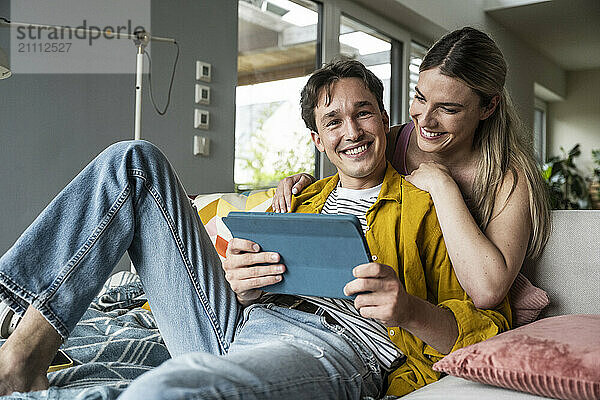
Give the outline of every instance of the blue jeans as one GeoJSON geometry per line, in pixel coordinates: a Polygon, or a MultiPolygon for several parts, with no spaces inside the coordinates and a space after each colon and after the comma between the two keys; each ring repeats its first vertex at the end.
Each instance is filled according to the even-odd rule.
{"type": "Polygon", "coordinates": [[[372,353],[362,348],[357,340],[338,326],[329,324],[320,316],[266,304],[242,308],[226,281],[218,255],[176,175],[162,152],[148,142],[130,141],[112,145],[91,162],[49,205],[0,260],[0,297],[21,315],[30,303],[41,313],[64,339],[68,336],[123,254],[128,251],[142,282],[161,333],[173,359],[136,380],[122,396],[126,399],[242,398],[247,399],[359,398],[363,396],[377,396],[383,385],[381,374],[372,353]]]}

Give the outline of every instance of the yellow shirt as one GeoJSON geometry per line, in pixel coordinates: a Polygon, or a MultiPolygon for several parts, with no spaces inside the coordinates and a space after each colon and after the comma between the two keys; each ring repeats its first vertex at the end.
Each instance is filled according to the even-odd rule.
{"type": "MultiPolygon", "coordinates": [[[[417,188],[406,181],[388,164],[382,187],[377,200],[366,213],[367,226],[366,239],[372,255],[378,263],[386,264],[395,270],[408,293],[450,310],[454,314],[458,327],[458,337],[451,351],[485,340],[511,328],[511,313],[507,298],[494,310],[477,309],[457,280],[450,262],[432,200],[428,193],[417,188]]],[[[391,340],[407,357],[407,361],[389,375],[387,395],[401,396],[439,379],[440,373],[433,371],[432,365],[444,356],[415,336],[399,327],[390,327],[387,332],[391,340]]],[[[317,181],[292,199],[292,211],[302,213],[320,213],[328,196],[338,184],[338,174],[332,177],[317,181]]]]}

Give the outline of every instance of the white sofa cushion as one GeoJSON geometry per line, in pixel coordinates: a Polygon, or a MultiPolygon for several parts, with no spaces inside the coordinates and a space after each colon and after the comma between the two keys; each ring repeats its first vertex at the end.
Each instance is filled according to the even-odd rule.
{"type": "Polygon", "coordinates": [[[452,376],[446,376],[438,381],[424,387],[403,397],[402,400],[480,400],[484,399],[503,400],[541,400],[550,398],[538,396],[530,394],[470,381],[452,376]]]}
{"type": "Polygon", "coordinates": [[[543,289],[548,293],[551,304],[542,311],[541,317],[571,314],[600,314],[600,210],[553,210],[552,215],[553,228],[547,245],[541,257],[535,265],[528,265],[523,267],[523,272],[531,281],[534,285],[543,289]]]}

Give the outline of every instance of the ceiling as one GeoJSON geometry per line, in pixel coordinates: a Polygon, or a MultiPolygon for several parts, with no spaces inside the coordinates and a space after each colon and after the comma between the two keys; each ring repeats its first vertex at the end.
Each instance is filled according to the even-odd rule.
{"type": "Polygon", "coordinates": [[[551,0],[517,6],[493,9],[486,11],[489,16],[505,27],[531,46],[555,62],[565,70],[580,70],[600,68],[600,0],[551,0]]]}

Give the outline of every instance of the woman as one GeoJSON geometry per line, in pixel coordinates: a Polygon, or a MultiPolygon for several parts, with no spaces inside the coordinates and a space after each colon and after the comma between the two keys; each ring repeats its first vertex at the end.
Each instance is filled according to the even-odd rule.
{"type": "MultiPolygon", "coordinates": [[[[388,142],[388,159],[399,172],[406,175],[406,180],[431,194],[449,254],[459,281],[478,308],[494,308],[506,296],[525,259],[535,259],[541,252],[548,239],[550,224],[547,194],[530,149],[523,141],[524,132],[504,85],[507,68],[503,55],[491,38],[481,31],[468,27],[447,34],[432,46],[421,64],[415,97],[410,107],[411,123],[392,128],[388,142]]],[[[315,179],[307,174],[297,174],[280,181],[273,202],[274,212],[287,212],[292,193],[297,194],[315,179]]]]}

